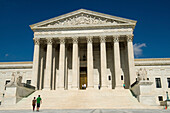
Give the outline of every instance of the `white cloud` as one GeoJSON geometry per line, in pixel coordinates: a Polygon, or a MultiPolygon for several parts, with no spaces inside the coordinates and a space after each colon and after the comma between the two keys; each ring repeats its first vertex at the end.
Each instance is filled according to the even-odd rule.
{"type": "Polygon", "coordinates": [[[134,46],[134,55],[137,57],[141,56],[143,51],[142,48],[142,47],[146,47],[146,44],[145,43],[139,44],[141,43],[135,43],[134,46]]]}
{"type": "Polygon", "coordinates": [[[9,54],[5,54],[5,57],[9,56],[9,54]]]}

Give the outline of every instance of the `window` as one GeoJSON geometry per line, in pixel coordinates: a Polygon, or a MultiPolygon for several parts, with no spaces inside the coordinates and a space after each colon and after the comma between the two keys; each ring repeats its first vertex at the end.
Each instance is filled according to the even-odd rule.
{"type": "Polygon", "coordinates": [[[6,85],[10,82],[10,80],[6,80],[5,86],[6,85]]]}
{"type": "Polygon", "coordinates": [[[123,75],[121,75],[121,80],[123,80],[123,75]]]}
{"type": "MultiPolygon", "coordinates": [[[[10,81],[11,80],[6,80],[5,85],[7,85],[10,81]]],[[[6,91],[6,86],[5,89],[6,91]]]]}
{"type": "Polygon", "coordinates": [[[170,87],[170,78],[167,78],[168,86],[169,89],[170,87]]]}
{"type": "Polygon", "coordinates": [[[29,84],[31,84],[31,80],[27,80],[26,83],[27,84],[31,85],[29,84]]]}
{"type": "Polygon", "coordinates": [[[108,79],[109,80],[111,80],[111,76],[109,74],[108,79]]]}
{"type": "Polygon", "coordinates": [[[158,100],[161,101],[163,101],[163,97],[162,96],[158,96],[158,100]]]}
{"type": "Polygon", "coordinates": [[[156,88],[161,88],[161,79],[159,78],[155,78],[156,82],[156,88]]]}
{"type": "Polygon", "coordinates": [[[84,54],[83,59],[83,61],[86,61],[86,56],[84,54]]]}

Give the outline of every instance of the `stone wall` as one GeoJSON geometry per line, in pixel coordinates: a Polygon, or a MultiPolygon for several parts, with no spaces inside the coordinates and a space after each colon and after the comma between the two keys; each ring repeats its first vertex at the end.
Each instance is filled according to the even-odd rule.
{"type": "Polygon", "coordinates": [[[166,91],[168,91],[170,95],[170,88],[168,88],[168,83],[167,78],[170,78],[170,58],[161,58],[163,59],[159,58],[161,59],[135,59],[136,76],[139,76],[137,75],[140,69],[145,69],[146,71],[147,77],[150,82],[154,82],[153,83],[151,86],[152,92],[152,96],[154,96],[155,101],[158,106],[160,103],[158,97],[158,96],[162,96],[164,101],[165,99],[166,101],[167,96],[166,98],[166,91]],[[155,78],[160,78],[161,82],[161,88],[156,88],[156,83],[155,78]]]}
{"type": "Polygon", "coordinates": [[[6,81],[10,81],[12,78],[12,73],[17,73],[22,76],[22,83],[26,83],[27,80],[31,80],[32,70],[32,62],[10,62],[4,63],[6,62],[2,63],[1,61],[0,66],[0,101],[2,101],[6,90],[5,90],[6,88],[5,87],[6,81]]]}
{"type": "MultiPolygon", "coordinates": [[[[170,78],[170,60],[169,58],[165,58],[163,59],[135,59],[136,77],[137,79],[138,73],[138,72],[141,68],[146,70],[147,74],[147,77],[151,83],[152,82],[154,83],[151,85],[152,91],[153,89],[152,94],[155,100],[157,105],[161,104],[160,103],[158,99],[158,96],[162,96],[164,101],[165,99],[166,101],[166,91],[168,91],[170,95],[170,88],[168,88],[168,85],[167,78],[170,78]],[[161,82],[161,88],[156,88],[156,85],[155,78],[160,78],[161,82]]],[[[3,98],[3,94],[5,94],[5,84],[7,80],[11,80],[12,74],[13,73],[19,73],[22,77],[22,83],[26,83],[27,80],[31,80],[32,70],[32,62],[14,62],[2,63],[1,61],[0,66],[0,99],[2,102],[3,98]]],[[[95,45],[93,53],[94,55],[94,84],[95,88],[97,88],[100,81],[99,79],[100,77],[100,52],[98,47],[97,49],[95,44],[94,43],[94,47],[95,45]]],[[[107,75],[111,75],[113,77],[112,79],[113,81],[109,81],[108,79],[108,85],[111,89],[111,85],[112,83],[114,87],[114,80],[113,66],[111,62],[113,61],[112,54],[112,50],[111,46],[107,46],[107,64],[108,62],[107,69],[107,75]]],[[[68,64],[68,89],[70,88],[72,79],[72,66],[69,64],[71,64],[72,54],[71,48],[69,49],[68,50],[68,64]]],[[[56,75],[58,76],[58,69],[56,75]]]]}

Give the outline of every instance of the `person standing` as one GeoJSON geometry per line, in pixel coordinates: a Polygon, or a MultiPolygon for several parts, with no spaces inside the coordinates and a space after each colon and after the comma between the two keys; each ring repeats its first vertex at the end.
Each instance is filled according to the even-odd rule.
{"type": "Polygon", "coordinates": [[[123,83],[123,87],[125,88],[125,83],[123,83]]]}
{"type": "Polygon", "coordinates": [[[42,100],[39,94],[37,100],[36,98],[37,104],[37,111],[39,111],[40,105],[41,103],[42,105],[42,100]]]}
{"type": "Polygon", "coordinates": [[[98,84],[98,88],[100,91],[100,84],[98,84]]]}
{"type": "Polygon", "coordinates": [[[34,99],[32,100],[33,112],[35,110],[36,102],[36,98],[34,96],[34,99]]]}

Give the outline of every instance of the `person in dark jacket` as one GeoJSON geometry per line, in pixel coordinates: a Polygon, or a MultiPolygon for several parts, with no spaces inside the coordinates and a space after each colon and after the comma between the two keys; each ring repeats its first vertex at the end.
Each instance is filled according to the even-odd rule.
{"type": "Polygon", "coordinates": [[[34,99],[32,100],[33,112],[35,110],[36,102],[36,97],[34,97],[34,99]]]}

